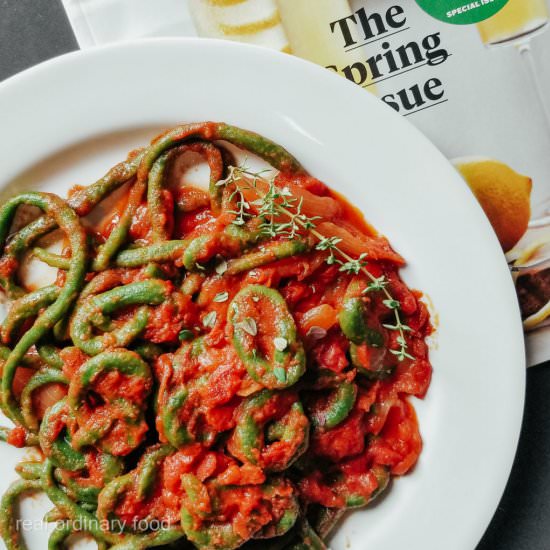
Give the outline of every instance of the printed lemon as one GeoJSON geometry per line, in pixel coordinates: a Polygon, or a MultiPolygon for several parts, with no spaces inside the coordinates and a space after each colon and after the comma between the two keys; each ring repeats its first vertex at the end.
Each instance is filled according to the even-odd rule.
{"type": "Polygon", "coordinates": [[[529,177],[519,174],[506,164],[497,160],[480,158],[462,158],[453,160],[455,166],[468,184],[490,221],[504,251],[509,251],[520,239],[526,231],[530,217],[530,195],[533,181],[529,177]]]}

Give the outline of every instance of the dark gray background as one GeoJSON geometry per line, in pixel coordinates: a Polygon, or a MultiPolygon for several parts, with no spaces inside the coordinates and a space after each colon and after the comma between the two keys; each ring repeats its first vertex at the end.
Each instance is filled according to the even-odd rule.
{"type": "MultiPolygon", "coordinates": [[[[550,406],[550,362],[527,371],[527,389],[525,414],[519,448],[511,476],[503,497],[494,518],[477,550],[550,550],[550,406]]],[[[60,1],[56,0],[0,0],[0,80],[49,58],[77,49],[77,44],[60,1]]],[[[456,530],[467,528],[461,524],[462,517],[456,517],[456,530]]],[[[478,488],[471,486],[472,499],[476,498],[478,488]]],[[[464,441],[465,448],[470,444],[464,441]]],[[[508,404],[502,403],[504,409],[508,404]]]]}

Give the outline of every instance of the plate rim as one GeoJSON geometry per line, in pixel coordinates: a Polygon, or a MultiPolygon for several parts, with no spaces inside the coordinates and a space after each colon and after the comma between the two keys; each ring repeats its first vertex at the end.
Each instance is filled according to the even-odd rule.
{"type": "MultiPolygon", "coordinates": [[[[407,126],[409,133],[422,142],[449,165],[449,177],[445,184],[457,186],[462,181],[448,160],[441,152],[424,134],[411,123],[375,97],[342,78],[332,74],[328,70],[301,59],[262,47],[216,39],[189,38],[149,38],[99,46],[83,50],[76,50],[40,63],[8,78],[0,83],[0,107],[4,96],[10,89],[28,85],[28,83],[67,64],[86,62],[82,60],[95,56],[107,55],[113,51],[127,50],[130,52],[141,47],[176,46],[189,43],[191,48],[216,48],[220,47],[244,51],[246,56],[250,52],[279,62],[286,57],[285,63],[297,65],[305,71],[316,73],[322,78],[341,79],[342,84],[365,95],[364,101],[385,109],[388,117],[393,116],[395,120],[399,119],[403,127],[407,126]],[[453,185],[450,180],[456,181],[453,185]]],[[[517,338],[515,354],[524,358],[517,367],[518,375],[522,369],[522,376],[517,377],[519,384],[516,392],[518,399],[516,406],[516,428],[511,436],[513,452],[507,457],[505,469],[506,473],[505,480],[509,479],[519,441],[525,402],[525,354],[519,309],[512,281],[510,276],[509,288],[512,292],[502,298],[509,301],[510,313],[514,312],[517,319],[517,338]]],[[[487,219],[472,194],[470,192],[470,208],[476,224],[484,234],[484,240],[488,243],[492,240],[494,248],[498,242],[487,219]]],[[[492,508],[485,514],[489,519],[484,518],[477,522],[478,541],[480,540],[495,512],[506,487],[506,483],[502,483],[501,491],[492,508]]],[[[498,269],[503,276],[509,276],[504,255],[500,249],[502,268],[494,267],[495,275],[498,269]]]]}

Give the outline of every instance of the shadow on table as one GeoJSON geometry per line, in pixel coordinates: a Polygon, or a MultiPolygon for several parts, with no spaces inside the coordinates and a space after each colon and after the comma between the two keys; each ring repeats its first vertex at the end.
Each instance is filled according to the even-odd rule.
{"type": "Polygon", "coordinates": [[[477,550],[550,550],[550,370],[550,362],[546,364],[529,370],[527,375],[526,406],[518,450],[510,478],[503,496],[495,515],[477,550]]]}

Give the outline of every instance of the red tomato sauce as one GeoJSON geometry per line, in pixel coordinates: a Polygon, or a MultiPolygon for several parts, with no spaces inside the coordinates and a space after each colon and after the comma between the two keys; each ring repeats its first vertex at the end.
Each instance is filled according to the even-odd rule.
{"type": "MultiPolygon", "coordinates": [[[[323,252],[314,252],[277,261],[233,277],[207,277],[194,300],[178,298],[154,308],[144,339],[161,343],[175,343],[181,329],[200,325],[207,313],[216,312],[216,318],[205,336],[205,349],[196,357],[190,351],[164,354],[154,363],[160,397],[168,387],[185,383],[191,391],[179,414],[180,421],[203,442],[190,444],[164,460],[160,475],[162,482],[148,500],[140,502],[136,494],[128,493],[116,509],[121,518],[156,516],[176,523],[184,494],[181,484],[181,475],[192,472],[204,485],[195,507],[210,509],[210,480],[246,487],[224,493],[219,503],[221,516],[231,519],[235,530],[245,536],[247,532],[247,519],[253,509],[267,525],[280,511],[263,511],[260,485],[266,479],[262,467],[240,465],[229,455],[209,450],[214,439],[208,434],[231,431],[236,425],[236,410],[245,397],[261,388],[249,376],[231,345],[232,330],[226,321],[228,303],[245,284],[263,284],[278,289],[286,300],[305,344],[309,363],[321,372],[331,372],[341,380],[358,381],[349,361],[349,343],[339,329],[338,318],[350,277],[335,265],[326,265],[323,252]],[[226,291],[228,298],[217,303],[215,297],[226,291]]],[[[396,364],[392,375],[385,380],[360,383],[355,405],[348,417],[333,430],[311,432],[308,460],[325,462],[326,467],[304,474],[298,485],[302,500],[336,508],[346,504],[342,494],[348,493],[368,499],[378,487],[377,468],[399,475],[407,473],[416,463],[422,447],[417,420],[408,396],[424,397],[430,383],[431,371],[425,337],[432,332],[428,312],[419,292],[411,291],[401,280],[397,272],[404,260],[390,248],[388,241],[367,224],[359,211],[316,178],[279,174],[276,185],[290,187],[294,194],[318,197],[324,226],[338,236],[350,236],[350,254],[358,247],[368,250],[367,266],[372,275],[386,277],[393,296],[400,302],[402,314],[411,329],[406,336],[413,357],[396,364]],[[338,471],[343,478],[335,484],[334,477],[338,471]]],[[[205,204],[201,192],[188,192],[177,199],[186,204],[195,201],[202,206],[190,212],[177,213],[172,195],[165,194],[166,215],[165,226],[174,239],[183,239],[215,231],[219,221],[205,204]]],[[[254,344],[261,353],[269,355],[274,334],[274,310],[250,302],[248,317],[259,319],[254,344]]],[[[145,205],[139,209],[131,230],[134,239],[150,240],[150,228],[145,205]]],[[[265,451],[261,461],[264,468],[293,451],[290,444],[278,442],[265,451]]],[[[389,320],[387,308],[379,300],[366,296],[376,327],[389,320]]],[[[376,365],[388,355],[365,346],[358,351],[366,364],[376,365]]],[[[273,402],[270,409],[257,411],[256,421],[274,420],[282,414],[273,402]]],[[[223,243],[217,242],[200,252],[205,261],[224,252],[223,243]]],[[[395,349],[398,332],[384,331],[385,346],[395,349]]],[[[161,442],[165,440],[161,419],[157,418],[156,426],[161,442]]],[[[135,270],[127,279],[140,276],[135,270]]],[[[231,441],[227,449],[231,455],[231,441]]]]}

